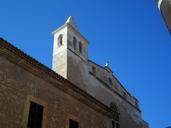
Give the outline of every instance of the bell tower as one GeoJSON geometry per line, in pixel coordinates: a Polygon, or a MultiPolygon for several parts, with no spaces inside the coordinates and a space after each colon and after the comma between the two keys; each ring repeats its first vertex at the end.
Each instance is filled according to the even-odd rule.
{"type": "Polygon", "coordinates": [[[78,84],[76,78],[77,77],[79,77],[80,71],[81,69],[82,71],[83,67],[86,67],[86,63],[88,62],[88,54],[87,47],[89,43],[88,42],[79,32],[77,29],[77,28],[72,17],[70,16],[67,20],[64,25],[63,25],[53,32],[54,37],[53,50],[53,56],[52,69],[60,75],[69,80],[73,82],[78,84]]]}

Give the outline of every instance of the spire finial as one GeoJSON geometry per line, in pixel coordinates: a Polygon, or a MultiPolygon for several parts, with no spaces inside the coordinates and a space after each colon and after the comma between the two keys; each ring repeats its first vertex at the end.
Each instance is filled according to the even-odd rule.
{"type": "Polygon", "coordinates": [[[76,26],[72,16],[69,16],[66,22],[64,23],[69,24],[73,27],[76,28],[76,26]]]}
{"type": "Polygon", "coordinates": [[[105,65],[104,67],[107,71],[112,73],[112,71],[109,65],[109,60],[108,60],[105,65]]]}
{"type": "Polygon", "coordinates": [[[105,67],[109,67],[109,61],[110,60],[106,61],[105,67]]]}

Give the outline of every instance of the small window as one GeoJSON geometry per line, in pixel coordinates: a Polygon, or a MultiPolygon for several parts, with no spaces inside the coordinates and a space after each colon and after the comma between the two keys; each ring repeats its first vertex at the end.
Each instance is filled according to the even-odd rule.
{"type": "Polygon", "coordinates": [[[112,128],[120,128],[119,120],[119,116],[118,109],[114,102],[111,102],[110,105],[111,110],[112,109],[114,116],[113,114],[112,123],[112,128]]]}
{"type": "Polygon", "coordinates": [[[126,92],[123,92],[123,96],[126,100],[127,96],[126,92]]]}
{"type": "Polygon", "coordinates": [[[120,128],[120,124],[118,123],[116,123],[116,128],[120,128]]]}
{"type": "Polygon", "coordinates": [[[117,128],[114,126],[116,126],[115,122],[116,121],[112,120],[112,128],[117,128]]]}
{"type": "Polygon", "coordinates": [[[138,103],[139,102],[135,101],[135,106],[138,107],[138,103]]]}
{"type": "Polygon", "coordinates": [[[116,111],[118,116],[118,108],[114,102],[112,102],[110,103],[110,107],[115,113],[116,111]]]}
{"type": "Polygon", "coordinates": [[[111,78],[109,76],[108,80],[110,85],[114,84],[113,83],[111,78]]]}
{"type": "Polygon", "coordinates": [[[63,35],[61,35],[63,34],[59,35],[58,40],[58,47],[61,47],[63,44],[63,35]]]}
{"type": "Polygon", "coordinates": [[[120,124],[117,122],[113,120],[112,121],[112,128],[120,128],[120,124]]]}
{"type": "Polygon", "coordinates": [[[82,55],[82,44],[83,43],[79,42],[79,51],[82,55]]]}
{"type": "Polygon", "coordinates": [[[77,48],[77,41],[76,37],[73,37],[73,47],[75,51],[77,48]]]}
{"type": "Polygon", "coordinates": [[[93,65],[92,67],[92,72],[95,76],[96,72],[96,69],[93,65]]]}
{"type": "Polygon", "coordinates": [[[32,102],[30,104],[29,116],[28,119],[28,126],[27,124],[28,128],[42,128],[43,113],[43,108],[44,110],[43,106],[40,105],[36,103],[32,102]]]}
{"type": "Polygon", "coordinates": [[[69,128],[79,128],[79,126],[78,122],[75,121],[71,119],[69,121],[69,128]]]}

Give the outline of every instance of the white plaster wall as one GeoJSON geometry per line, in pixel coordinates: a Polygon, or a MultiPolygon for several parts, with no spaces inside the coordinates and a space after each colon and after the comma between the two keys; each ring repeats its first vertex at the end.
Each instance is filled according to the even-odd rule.
{"type": "Polygon", "coordinates": [[[57,73],[65,78],[67,77],[66,70],[67,72],[66,68],[67,70],[67,49],[66,51],[67,47],[67,27],[64,27],[59,30],[61,31],[57,31],[54,33],[54,37],[53,50],[52,69],[57,72],[57,73]],[[61,35],[63,35],[63,45],[59,47],[58,46],[58,39],[59,35],[63,34],[61,35]]]}

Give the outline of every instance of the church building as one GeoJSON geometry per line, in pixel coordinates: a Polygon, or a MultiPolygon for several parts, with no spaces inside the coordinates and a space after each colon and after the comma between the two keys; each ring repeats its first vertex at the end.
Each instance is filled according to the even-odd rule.
{"type": "Polygon", "coordinates": [[[71,15],[64,24],[53,32],[54,37],[52,59],[52,69],[49,68],[28,55],[8,42],[1,38],[0,41],[0,128],[148,128],[148,124],[141,118],[141,112],[138,101],[135,97],[130,94],[113,74],[112,70],[108,64],[102,66],[94,62],[88,58],[88,47],[89,43],[85,37],[79,32],[71,15]]]}

